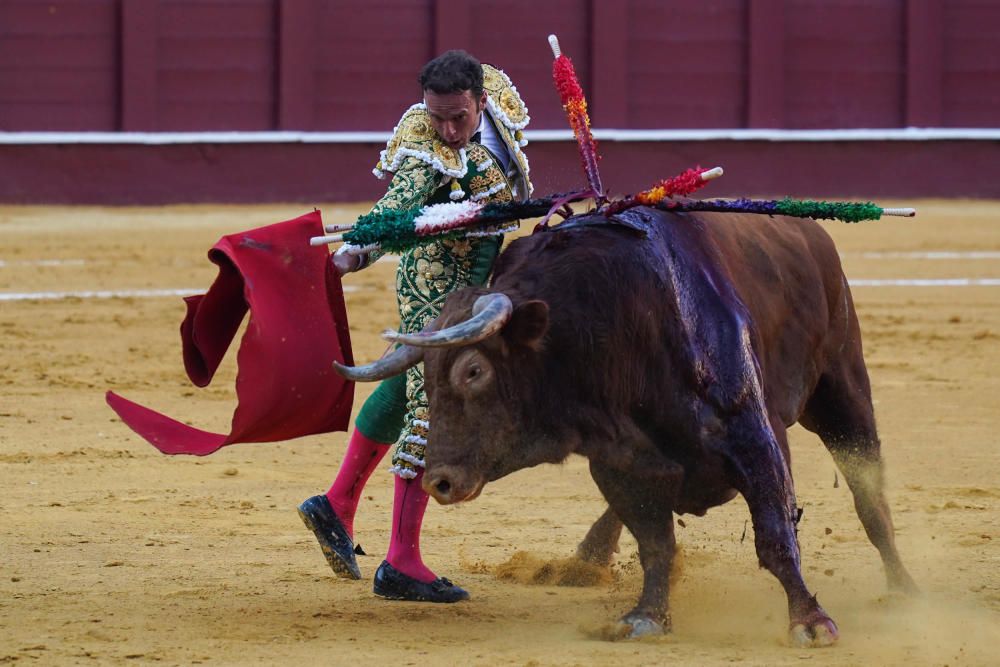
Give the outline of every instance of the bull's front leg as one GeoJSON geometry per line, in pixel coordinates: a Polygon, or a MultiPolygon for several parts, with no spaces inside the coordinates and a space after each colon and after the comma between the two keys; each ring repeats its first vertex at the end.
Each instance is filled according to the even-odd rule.
{"type": "Polygon", "coordinates": [[[670,631],[670,620],[668,607],[669,575],[675,548],[672,506],[682,478],[682,471],[670,468],[663,469],[659,474],[650,475],[648,469],[642,474],[622,470],[591,459],[590,467],[593,478],[609,503],[610,509],[628,528],[638,542],[640,561],[644,575],[642,593],[636,606],[621,618],[621,633],[628,637],[661,634],[670,631]]]}
{"type": "Polygon", "coordinates": [[[722,445],[735,470],[734,486],[742,493],[750,509],[755,538],[755,545],[760,565],[776,576],[786,592],[789,611],[789,636],[793,646],[831,646],[838,638],[838,627],[808,590],[801,574],[800,555],[796,534],[797,511],[791,473],[778,439],[784,439],[784,431],[775,434],[765,417],[751,414],[745,414],[731,419],[728,440],[722,445]]]}

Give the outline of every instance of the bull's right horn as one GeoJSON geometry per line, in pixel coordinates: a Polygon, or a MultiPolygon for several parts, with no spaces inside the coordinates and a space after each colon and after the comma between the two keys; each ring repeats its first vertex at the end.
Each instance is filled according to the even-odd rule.
{"type": "Polygon", "coordinates": [[[369,382],[382,380],[399,374],[414,366],[422,360],[423,352],[421,348],[404,345],[395,350],[376,361],[366,365],[358,366],[345,366],[334,360],[333,365],[335,370],[346,379],[357,382],[369,382]]]}
{"type": "Polygon", "coordinates": [[[419,347],[450,347],[470,344],[484,339],[499,331],[510,318],[513,312],[513,306],[509,297],[502,293],[491,293],[479,297],[474,304],[471,318],[441,330],[433,331],[426,330],[412,334],[405,334],[390,330],[383,333],[383,337],[388,340],[419,347]]]}

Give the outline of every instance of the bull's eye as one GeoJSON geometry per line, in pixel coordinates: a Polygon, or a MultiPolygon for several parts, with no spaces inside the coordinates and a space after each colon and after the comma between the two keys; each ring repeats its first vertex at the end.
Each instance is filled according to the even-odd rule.
{"type": "Polygon", "coordinates": [[[455,360],[449,375],[450,383],[454,389],[461,393],[469,396],[477,394],[483,390],[489,385],[493,375],[493,368],[488,359],[475,349],[464,350],[455,360]]]}

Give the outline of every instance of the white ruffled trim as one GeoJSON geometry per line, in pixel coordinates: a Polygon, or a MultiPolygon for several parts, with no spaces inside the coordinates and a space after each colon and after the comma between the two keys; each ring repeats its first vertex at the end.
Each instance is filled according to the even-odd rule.
{"type": "Polygon", "coordinates": [[[397,465],[389,468],[389,472],[401,478],[406,479],[414,479],[418,474],[417,472],[409,468],[403,467],[397,465]]]}
{"type": "Polygon", "coordinates": [[[460,188],[452,189],[449,194],[449,199],[453,201],[453,202],[457,202],[464,198],[466,193],[460,188]]]}
{"type": "Polygon", "coordinates": [[[476,165],[478,172],[482,172],[489,168],[493,162],[492,158],[487,158],[476,165]]]}
{"type": "MultiPolygon", "coordinates": [[[[528,161],[527,156],[524,156],[524,170],[523,179],[525,183],[528,190],[526,197],[530,197],[534,190],[534,186],[530,179],[530,166],[528,161]]],[[[522,151],[520,155],[524,155],[522,151]]]]}
{"type": "Polygon", "coordinates": [[[407,157],[413,157],[427,164],[440,173],[457,178],[463,178],[468,170],[466,148],[459,149],[459,156],[463,168],[453,170],[446,168],[438,157],[426,152],[402,147],[397,150],[391,163],[387,165],[387,150],[383,150],[380,154],[380,159],[383,165],[384,169],[380,178],[384,178],[386,172],[395,172],[407,157]]]}
{"type": "Polygon", "coordinates": [[[478,202],[502,190],[507,184],[501,181],[485,191],[474,194],[469,198],[474,202],[478,202]]]}
{"type": "Polygon", "coordinates": [[[520,225],[520,221],[515,221],[491,230],[473,231],[466,234],[466,238],[477,238],[498,236],[519,230],[520,225]]]}
{"type": "MultiPolygon", "coordinates": [[[[455,170],[447,169],[438,157],[427,152],[404,147],[398,148],[390,164],[387,157],[388,146],[380,152],[381,170],[376,167],[372,172],[380,179],[384,178],[387,172],[395,172],[407,157],[413,157],[427,164],[442,174],[462,179],[467,173],[467,155],[464,147],[459,150],[459,155],[461,167],[455,170]]],[[[414,110],[426,110],[426,105],[422,102],[411,105],[401,117],[400,124],[408,113],[414,110]]],[[[399,127],[399,123],[393,128],[392,137],[396,137],[399,127]]]]}
{"type": "MultiPolygon", "coordinates": [[[[422,437],[417,435],[412,434],[404,437],[404,442],[418,445],[426,447],[427,443],[426,439],[422,437]]],[[[416,461],[409,461],[412,463],[416,463],[416,461]]],[[[404,456],[401,453],[400,456],[404,456]]]]}
{"type": "Polygon", "coordinates": [[[425,461],[405,452],[398,452],[396,455],[397,458],[419,467],[426,468],[425,461]]]}
{"type": "Polygon", "coordinates": [[[447,229],[476,215],[483,206],[473,201],[436,204],[424,207],[421,214],[414,221],[414,231],[419,235],[424,235],[439,229],[447,229]]]}
{"type": "Polygon", "coordinates": [[[413,426],[421,427],[426,429],[430,429],[430,424],[428,421],[417,419],[415,419],[411,422],[413,426]]]}

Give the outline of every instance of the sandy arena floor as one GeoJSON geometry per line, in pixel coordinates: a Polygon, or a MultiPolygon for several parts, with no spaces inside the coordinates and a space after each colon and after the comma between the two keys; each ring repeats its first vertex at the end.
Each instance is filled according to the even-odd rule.
{"type": "MultiPolygon", "coordinates": [[[[27,298],[26,293],[206,289],[216,274],[204,254],[220,235],[298,216],[303,206],[126,208],[0,207],[0,664],[413,664],[624,665],[672,664],[997,665],[1000,614],[1000,203],[918,202],[919,218],[850,225],[829,222],[851,280],[968,278],[985,285],[858,285],[854,289],[866,342],[901,553],[925,594],[912,600],[887,595],[878,556],[861,531],[846,485],[835,486],[835,466],[817,438],[797,427],[791,432],[797,492],[805,511],[800,533],[805,577],[841,628],[841,642],[829,650],[800,650],[786,647],[786,602],[775,579],[757,567],[745,504],[739,499],[677,529],[682,561],[672,596],[674,633],[663,640],[611,643],[597,639],[598,629],[631,607],[640,584],[634,541],[626,537],[612,575],[583,588],[558,585],[560,566],[604,507],[581,459],[521,472],[496,483],[471,505],[445,508],[432,504],[425,523],[424,552],[430,567],[469,588],[474,600],[454,606],[386,602],[372,597],[370,577],[387,547],[392,483],[390,474],[375,474],[356,522],[360,541],[372,556],[361,558],[365,581],[336,580],[294,511],[301,499],[326,489],[342,457],[345,433],[275,444],[233,446],[204,459],[165,457],[130,432],[103,403],[106,388],[210,430],[226,431],[234,402],[232,358],[209,388],[196,390],[183,373],[177,329],[185,309],[177,296],[27,298]]],[[[356,356],[364,362],[383,352],[378,331],[394,324],[393,263],[383,262],[346,280],[356,356]]],[[[361,207],[326,206],[326,222],[349,221],[361,207]]],[[[360,386],[356,408],[371,389],[360,386]]]]}

